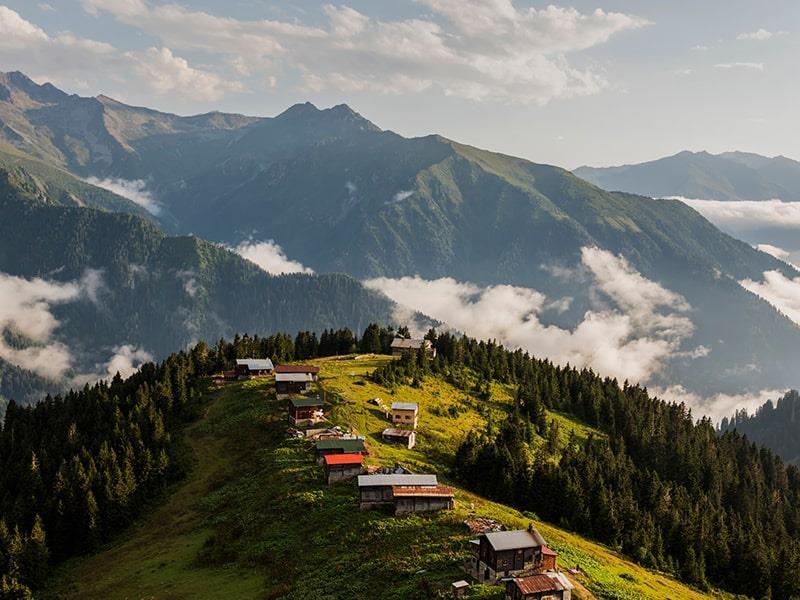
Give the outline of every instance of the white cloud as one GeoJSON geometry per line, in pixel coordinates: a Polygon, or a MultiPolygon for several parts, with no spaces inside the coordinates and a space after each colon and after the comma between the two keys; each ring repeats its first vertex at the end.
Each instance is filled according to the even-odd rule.
{"type": "Polygon", "coordinates": [[[742,287],[762,298],[774,306],[795,323],[800,325],[800,277],[794,278],[787,277],[778,270],[763,272],[763,281],[755,281],[746,279],[739,282],[742,287]]]}
{"type": "Polygon", "coordinates": [[[75,282],[67,283],[50,282],[37,278],[29,280],[0,273],[0,358],[10,363],[47,378],[56,379],[60,377],[70,368],[72,358],[68,348],[63,344],[52,339],[52,335],[60,324],[50,311],[52,305],[75,301],[81,297],[81,285],[75,282]],[[18,334],[30,342],[27,347],[21,348],[9,345],[3,336],[8,332],[18,334]]]}
{"type": "Polygon", "coordinates": [[[127,180],[119,178],[109,178],[101,179],[94,177],[89,177],[86,181],[90,184],[108,190],[133,202],[142,207],[155,216],[159,215],[161,211],[161,207],[155,200],[150,192],[146,188],[146,182],[142,180],[127,180]]]}
{"type": "Polygon", "coordinates": [[[170,93],[185,100],[216,100],[229,91],[242,91],[242,83],[227,80],[216,74],[192,67],[183,59],[174,55],[169,48],[151,48],[141,51],[123,51],[110,44],[80,37],[68,31],[49,34],[8,7],[0,6],[0,68],[24,70],[38,80],[46,79],[60,85],[73,86],[77,80],[81,87],[90,86],[89,77],[95,84],[101,80],[106,86],[109,82],[137,93],[158,94],[170,93]]]}
{"type": "Polygon", "coordinates": [[[414,190],[403,190],[394,194],[391,201],[388,203],[399,203],[409,198],[414,194],[414,190]]]}
{"type": "Polygon", "coordinates": [[[714,65],[715,68],[724,69],[743,69],[763,71],[764,69],[764,64],[760,62],[728,62],[724,63],[718,63],[714,65]]]}
{"type": "Polygon", "coordinates": [[[761,251],[766,253],[800,270],[800,252],[791,252],[782,248],[769,244],[759,244],[755,247],[761,251]]]}
{"type": "Polygon", "coordinates": [[[37,6],[39,9],[45,12],[53,12],[57,10],[52,4],[46,3],[38,3],[37,6]]]}
{"type": "Polygon", "coordinates": [[[124,379],[135,373],[143,364],[153,361],[153,356],[145,350],[129,344],[125,344],[112,348],[114,353],[107,362],[102,365],[97,365],[101,372],[106,371],[101,377],[114,377],[118,372],[124,379]]]}
{"type": "Polygon", "coordinates": [[[683,76],[687,76],[692,74],[693,73],[693,69],[689,68],[679,68],[681,69],[676,69],[672,71],[674,75],[683,76]]]}
{"type": "Polygon", "coordinates": [[[598,303],[584,314],[582,320],[571,330],[541,323],[540,317],[545,310],[559,307],[536,290],[506,285],[482,287],[448,278],[429,281],[414,276],[397,279],[379,278],[365,282],[368,287],[381,291],[403,306],[412,308],[468,334],[483,339],[496,339],[509,346],[525,348],[538,356],[548,357],[561,364],[569,363],[579,367],[590,366],[603,374],[633,381],[644,381],[660,370],[666,360],[679,356],[681,343],[690,337],[694,330],[693,323],[683,314],[690,308],[682,297],[643,277],[622,258],[596,248],[583,248],[581,266],[588,272],[598,303]]]}
{"type": "Polygon", "coordinates": [[[185,293],[191,298],[195,298],[201,289],[201,286],[197,280],[197,273],[193,270],[180,270],[176,272],[176,276],[183,282],[183,288],[185,293]]]}
{"type": "Polygon", "coordinates": [[[785,35],[789,32],[781,31],[772,32],[762,28],[761,28],[756,31],[743,33],[739,34],[736,39],[741,41],[745,40],[754,41],[765,41],[777,36],[785,35]]]}
{"type": "Polygon", "coordinates": [[[731,417],[737,410],[746,409],[751,413],[768,400],[783,396],[786,391],[772,390],[764,390],[753,393],[731,394],[718,394],[710,396],[705,396],[689,391],[681,385],[674,385],[666,388],[650,387],[648,391],[653,395],[669,402],[683,403],[691,409],[694,417],[708,416],[714,423],[720,422],[725,417],[731,417]]]}
{"type": "Polygon", "coordinates": [[[698,51],[702,52],[707,51],[711,48],[710,47],[706,45],[698,44],[699,45],[695,45],[690,48],[693,51],[698,51]]]}
{"type": "Polygon", "coordinates": [[[304,266],[299,262],[288,259],[280,246],[272,240],[257,242],[251,240],[243,242],[233,250],[238,254],[254,263],[263,270],[272,274],[297,273],[313,273],[313,270],[304,266]]]}
{"type": "Polygon", "coordinates": [[[685,203],[694,209],[714,224],[724,230],[734,232],[761,227],[767,227],[783,229],[792,229],[800,227],[800,202],[787,202],[777,199],[761,201],[727,201],[692,199],[680,197],[671,197],[685,203]]]}
{"type": "Polygon", "coordinates": [[[261,80],[275,82],[299,74],[302,89],[397,94],[436,88],[443,94],[476,100],[495,99],[511,102],[542,104],[556,98],[596,93],[607,84],[597,72],[572,66],[566,55],[604,43],[618,33],[647,26],[649,21],[638,17],[599,9],[585,13],[569,8],[550,6],[541,9],[516,7],[510,0],[419,0],[433,13],[424,17],[382,21],[346,6],[325,5],[323,9],[327,22],[322,27],[267,19],[247,21],[205,13],[175,4],[152,5],[141,0],[84,0],[83,7],[90,13],[108,12],[121,21],[159,39],[165,46],[222,55],[240,73],[260,75],[261,80]]]}

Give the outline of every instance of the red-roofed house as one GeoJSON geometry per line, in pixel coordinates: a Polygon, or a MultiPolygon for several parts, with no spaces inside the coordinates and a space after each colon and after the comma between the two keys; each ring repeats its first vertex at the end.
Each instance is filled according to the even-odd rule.
{"type": "Polygon", "coordinates": [[[323,456],[323,461],[326,481],[329,485],[339,481],[345,481],[361,474],[364,456],[360,454],[329,454],[323,456]]]}

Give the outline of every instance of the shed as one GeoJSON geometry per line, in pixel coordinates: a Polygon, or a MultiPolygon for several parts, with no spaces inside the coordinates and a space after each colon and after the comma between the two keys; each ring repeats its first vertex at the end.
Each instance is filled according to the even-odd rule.
{"type": "Polygon", "coordinates": [[[272,374],[274,367],[271,359],[262,359],[246,358],[246,359],[236,359],[236,371],[239,377],[244,378],[250,378],[265,377],[272,374]]]}
{"type": "Polygon", "coordinates": [[[412,339],[400,337],[395,337],[391,344],[391,352],[393,356],[401,356],[406,352],[413,352],[417,351],[421,348],[424,348],[429,358],[434,358],[436,355],[436,351],[429,340],[425,339],[412,339]]]}
{"type": "Polygon", "coordinates": [[[392,428],[385,428],[382,433],[382,438],[385,442],[402,444],[409,449],[414,448],[416,435],[414,431],[392,428]]]}
{"type": "Polygon", "coordinates": [[[323,464],[324,460],[324,456],[334,454],[360,454],[365,455],[368,453],[363,439],[332,439],[328,440],[321,440],[316,442],[315,449],[316,459],[319,464],[323,464]]]}
{"type": "Polygon", "coordinates": [[[275,372],[275,383],[276,395],[279,399],[286,398],[292,395],[308,393],[310,391],[313,380],[312,375],[307,373],[287,373],[275,372]]]}
{"type": "Polygon", "coordinates": [[[300,397],[289,398],[288,407],[290,420],[296,425],[309,425],[324,420],[324,403],[318,398],[300,397]]]}
{"type": "Polygon", "coordinates": [[[436,475],[404,474],[375,474],[373,475],[361,475],[358,479],[360,502],[360,509],[367,509],[394,504],[393,488],[410,486],[436,488],[438,484],[436,475]]]}
{"type": "Polygon", "coordinates": [[[361,474],[363,467],[363,454],[330,454],[323,457],[326,481],[329,485],[338,481],[345,481],[361,474]]]}
{"type": "Polygon", "coordinates": [[[465,580],[462,580],[451,583],[451,589],[453,598],[460,598],[465,596],[469,587],[469,583],[465,580]]]}

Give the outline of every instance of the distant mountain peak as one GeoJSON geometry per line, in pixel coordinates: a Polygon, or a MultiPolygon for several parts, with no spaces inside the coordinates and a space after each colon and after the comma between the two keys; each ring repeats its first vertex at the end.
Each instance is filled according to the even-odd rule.
{"type": "Polygon", "coordinates": [[[345,123],[354,125],[358,128],[366,130],[377,131],[382,131],[379,127],[364,117],[359,113],[346,104],[339,104],[326,109],[320,109],[311,102],[296,103],[284,111],[277,116],[276,120],[282,121],[305,120],[318,120],[325,123],[345,123]]]}

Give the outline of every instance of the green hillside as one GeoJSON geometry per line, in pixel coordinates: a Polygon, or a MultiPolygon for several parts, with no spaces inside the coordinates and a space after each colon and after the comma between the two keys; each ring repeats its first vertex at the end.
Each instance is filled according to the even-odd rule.
{"type": "MultiPolygon", "coordinates": [[[[469,534],[461,521],[472,515],[487,516],[515,528],[533,522],[557,551],[562,565],[579,565],[585,574],[578,577],[575,598],[656,599],[686,599],[710,597],[628,562],[613,551],[525,515],[457,488],[455,511],[395,518],[375,511],[358,511],[354,485],[325,486],[307,441],[285,438],[285,403],[276,401],[271,382],[234,383],[207,394],[204,416],[186,430],[194,465],[188,478],[174,488],[166,499],[129,531],[96,555],[71,561],[62,570],[50,594],[68,598],[358,598],[445,598],[450,583],[465,576],[458,566],[468,553],[469,534]]],[[[469,427],[485,425],[486,419],[506,413],[509,389],[494,387],[496,403],[485,411],[474,398],[439,380],[427,379],[421,389],[396,388],[394,396],[421,403],[419,446],[411,451],[381,443],[376,435],[387,424],[382,414],[365,400],[378,396],[390,402],[393,393],[368,381],[366,376],[389,357],[347,357],[314,361],[321,366],[320,385],[333,405],[331,420],[367,435],[371,465],[400,463],[418,470],[434,470],[447,482],[453,452],[469,427]]],[[[500,587],[474,586],[471,598],[501,598],[500,587]]],[[[578,437],[589,433],[582,425],[574,425],[578,437]]]]}

